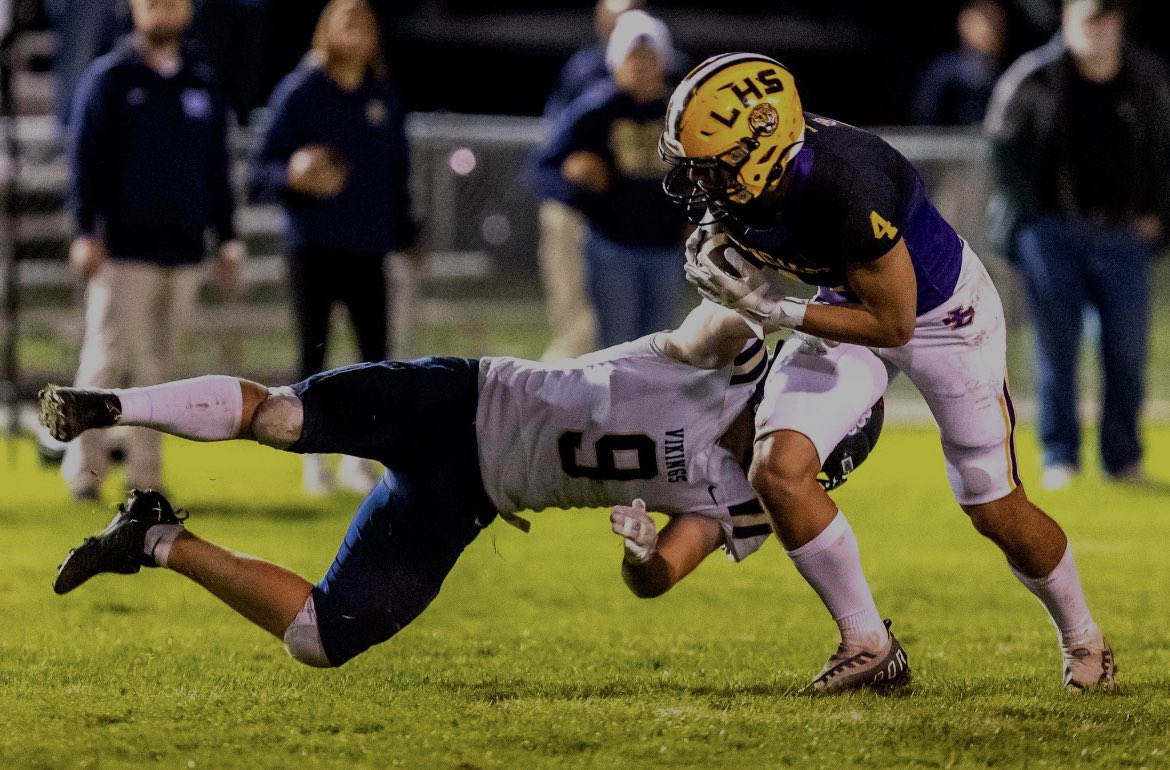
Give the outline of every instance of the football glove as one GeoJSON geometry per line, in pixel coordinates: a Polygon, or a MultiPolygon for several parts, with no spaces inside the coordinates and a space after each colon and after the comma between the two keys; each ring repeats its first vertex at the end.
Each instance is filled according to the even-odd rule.
{"type": "Polygon", "coordinates": [[[726,248],[731,242],[727,235],[715,224],[698,226],[688,238],[685,245],[686,264],[697,265],[700,253],[710,254],[712,250],[726,248]]]}
{"type": "Polygon", "coordinates": [[[693,263],[688,260],[684,268],[688,279],[705,298],[736,311],[768,333],[783,328],[794,329],[803,323],[806,307],[806,300],[775,296],[763,270],[754,266],[734,248],[725,244],[731,242],[721,233],[706,239],[702,244],[693,263]],[[716,249],[721,249],[726,268],[716,264],[713,254],[716,249]]]}
{"type": "Polygon", "coordinates": [[[639,565],[647,563],[656,553],[657,533],[654,521],[647,513],[645,503],[641,498],[633,500],[632,506],[612,506],[610,518],[612,532],[624,538],[624,559],[628,564],[639,565]]]}

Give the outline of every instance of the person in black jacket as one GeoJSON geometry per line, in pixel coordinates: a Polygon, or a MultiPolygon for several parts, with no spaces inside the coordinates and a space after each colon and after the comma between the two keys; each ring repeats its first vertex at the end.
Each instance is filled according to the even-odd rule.
{"type": "Polygon", "coordinates": [[[581,212],[588,222],[585,255],[587,286],[596,315],[600,345],[607,347],[673,325],[685,279],[677,265],[686,219],[662,192],[660,179],[666,167],[657,154],[657,142],[666,113],[667,87],[665,77],[672,55],[671,39],[663,23],[638,9],[620,15],[606,51],[612,77],[576,99],[566,110],[538,157],[537,177],[545,197],[565,201],[581,212]]]}
{"type": "MultiPolygon", "coordinates": [[[[206,231],[213,230],[220,244],[214,275],[221,291],[234,294],[243,248],[233,227],[234,195],[229,182],[225,108],[210,68],[190,58],[181,41],[191,19],[191,0],[132,0],[135,33],[89,67],[78,86],[71,121],[71,193],[76,233],[70,252],[71,265],[86,280],[86,326],[76,384],[100,388],[152,384],[176,377],[184,337],[202,281],[206,231]]],[[[95,499],[108,469],[109,453],[100,433],[86,433],[69,446],[62,469],[75,498],[95,499]]],[[[153,432],[134,429],[127,440],[127,482],[136,487],[157,488],[162,482],[160,443],[153,432]]]]}
{"type": "Polygon", "coordinates": [[[1099,448],[1105,473],[1115,480],[1140,481],[1142,453],[1138,421],[1144,398],[1149,310],[1149,268],[1156,246],[1170,231],[1170,87],[1160,60],[1124,40],[1125,7],[1122,0],[1065,0],[1062,38],[1024,56],[1010,68],[998,84],[986,122],[993,148],[993,168],[1013,233],[1006,246],[1020,267],[1035,314],[1040,436],[1044,452],[1044,485],[1051,490],[1067,486],[1080,469],[1077,367],[1084,308],[1092,305],[1100,319],[1100,346],[1104,379],[1099,448]]]}
{"type": "MultiPolygon", "coordinates": [[[[271,118],[252,170],[251,187],[254,198],[274,192],[284,204],[292,298],[300,341],[299,376],[304,379],[324,369],[330,312],[335,301],[345,305],[353,324],[362,361],[382,361],[388,356],[388,314],[384,257],[390,251],[404,251],[417,266],[423,258],[417,247],[418,230],[410,215],[409,148],[405,133],[404,110],[388,78],[382,54],[377,20],[367,0],[332,0],[321,14],[310,51],[303,63],[279,84],[270,101],[271,118]]],[[[306,489],[323,492],[328,483],[315,457],[306,461],[306,489]]]]}

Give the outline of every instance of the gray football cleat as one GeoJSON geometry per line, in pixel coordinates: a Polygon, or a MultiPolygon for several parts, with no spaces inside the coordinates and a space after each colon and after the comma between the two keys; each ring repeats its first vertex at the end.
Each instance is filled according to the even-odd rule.
{"type": "Polygon", "coordinates": [[[1061,646],[1064,665],[1063,687],[1069,692],[1080,692],[1090,689],[1112,690],[1116,688],[1116,666],[1112,649],[1107,640],[1100,636],[1096,639],[1073,647],[1061,646]]]}
{"type": "Polygon", "coordinates": [[[106,390],[68,387],[48,384],[38,395],[40,406],[40,421],[48,430],[51,436],[59,441],[70,441],[87,429],[109,427],[116,424],[121,415],[121,403],[116,395],[106,390]]]}
{"type": "Polygon", "coordinates": [[[79,586],[93,576],[101,573],[134,574],[143,566],[152,567],[157,566],[153,558],[144,553],[146,532],[156,524],[180,524],[187,517],[176,513],[169,502],[161,493],[151,490],[132,490],[125,503],[119,504],[117,514],[101,532],[85,539],[83,543],[70,551],[59,568],[52,588],[58,594],[64,594],[79,586]]]}
{"type": "Polygon", "coordinates": [[[800,694],[832,694],[861,689],[883,690],[910,683],[910,670],[905,652],[893,634],[889,632],[891,620],[884,620],[888,635],[886,644],[878,651],[858,651],[840,646],[830,658],[822,671],[811,683],[800,690],[800,694]]]}

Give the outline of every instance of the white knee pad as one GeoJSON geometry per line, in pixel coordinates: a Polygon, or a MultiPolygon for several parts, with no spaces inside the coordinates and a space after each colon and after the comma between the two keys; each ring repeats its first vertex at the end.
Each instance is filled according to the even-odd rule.
{"type": "Polygon", "coordinates": [[[964,447],[944,442],[943,447],[948,477],[956,500],[962,505],[980,505],[1000,499],[1012,492],[1019,484],[1014,447],[1010,440],[1005,442],[984,447],[964,447]]]}
{"type": "Polygon", "coordinates": [[[319,633],[313,596],[310,594],[304,605],[286,631],[283,638],[286,651],[295,659],[309,666],[327,668],[333,667],[325,653],[319,633]]]}

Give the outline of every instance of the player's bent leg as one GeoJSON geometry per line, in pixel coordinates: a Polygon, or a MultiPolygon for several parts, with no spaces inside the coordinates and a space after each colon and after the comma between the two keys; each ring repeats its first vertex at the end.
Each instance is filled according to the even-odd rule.
{"type": "Polygon", "coordinates": [[[182,526],[185,518],[176,513],[167,499],[157,492],[135,490],[107,528],[71,551],[59,569],[54,588],[58,594],[67,593],[98,573],[133,574],[143,566],[168,568],[185,576],[200,585],[244,617],[285,642],[286,647],[294,658],[309,665],[328,668],[331,664],[324,652],[316,626],[311,584],[286,568],[243,554],[231,552],[190,533],[182,526]]]}
{"type": "Polygon", "coordinates": [[[164,545],[156,546],[154,552],[156,562],[186,577],[201,586],[248,620],[278,638],[283,638],[288,628],[301,611],[313,587],[307,580],[283,567],[246,554],[230,551],[184,530],[174,536],[168,548],[164,545]]]}
{"type": "Polygon", "coordinates": [[[1059,525],[1027,498],[1021,486],[1002,498],[984,504],[963,506],[978,530],[1002,548],[1015,576],[1045,607],[1057,631],[1063,662],[1063,684],[1067,690],[1076,691],[1097,687],[1111,690],[1115,685],[1116,667],[1112,650],[1096,623],[1087,605],[1073,553],[1067,537],[1059,525]]]}
{"type": "Polygon", "coordinates": [[[779,350],[757,413],[757,441],[750,478],[795,566],[825,604],[841,632],[841,645],[808,689],[817,692],[837,692],[909,677],[904,654],[883,623],[862,570],[858,544],[851,527],[816,479],[825,460],[885,391],[890,375],[886,365],[869,349],[843,344],[826,352],[818,352],[794,337],[779,350]]]}
{"type": "Polygon", "coordinates": [[[1013,573],[1043,604],[1057,629],[1064,665],[1064,683],[1067,689],[1077,690],[1098,686],[1109,689],[1114,686],[1115,667],[1112,652],[1089,612],[1067,536],[1056,522],[1028,499],[1016,472],[1012,431],[1014,424],[1006,389],[1001,399],[1002,415],[998,432],[991,428],[992,420],[968,421],[972,426],[985,425],[984,431],[970,430],[967,437],[986,434],[992,442],[985,446],[959,446],[944,433],[943,448],[954,495],[978,531],[998,545],[1003,552],[1013,573]]]}
{"type": "Polygon", "coordinates": [[[777,431],[759,442],[752,468],[751,478],[794,565],[822,600],[840,630],[841,643],[805,691],[812,693],[831,693],[863,688],[884,686],[909,680],[909,669],[904,651],[893,635],[888,632],[889,622],[883,623],[862,570],[858,543],[849,523],[815,478],[822,465],[818,453],[809,438],[793,431],[777,431]]]}
{"type": "Polygon", "coordinates": [[[322,647],[332,665],[339,666],[373,646],[391,638],[423,612],[436,597],[446,577],[465,548],[481,531],[467,505],[456,508],[420,489],[425,483],[403,475],[389,474],[375,486],[356,512],[334,561],[324,578],[313,589],[312,598],[322,647]]]}

